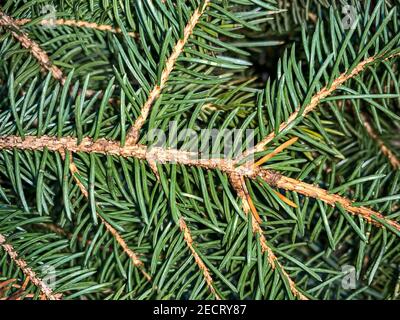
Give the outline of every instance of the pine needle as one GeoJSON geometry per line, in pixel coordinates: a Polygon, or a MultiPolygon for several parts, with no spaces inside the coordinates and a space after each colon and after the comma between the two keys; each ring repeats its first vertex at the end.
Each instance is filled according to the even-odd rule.
{"type": "Polygon", "coordinates": [[[265,156],[259,160],[254,164],[254,167],[258,167],[262,165],[269,160],[287,148],[295,143],[299,139],[298,137],[294,137],[284,143],[278,147],[270,153],[265,156]]]}

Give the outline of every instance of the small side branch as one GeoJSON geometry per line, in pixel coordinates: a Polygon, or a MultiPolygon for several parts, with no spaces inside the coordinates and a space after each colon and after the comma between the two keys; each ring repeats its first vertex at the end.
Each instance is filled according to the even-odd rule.
{"type": "Polygon", "coordinates": [[[207,285],[209,289],[213,294],[216,298],[217,300],[221,300],[215,289],[213,284],[213,280],[209,271],[207,267],[198,254],[195,250],[193,245],[193,241],[190,230],[187,225],[183,218],[180,218],[179,223],[180,229],[183,233],[184,239],[191,253],[194,258],[197,265],[202,272],[207,285]]]}
{"type": "MultiPolygon", "coordinates": [[[[16,283],[18,279],[10,279],[0,282],[0,300],[22,300],[26,298],[33,298],[34,294],[30,293],[27,293],[26,289],[30,281],[29,277],[26,277],[25,281],[21,284],[16,283]],[[10,290],[12,289],[13,288],[17,289],[16,291],[6,296],[5,293],[10,290]]],[[[44,294],[41,294],[41,299],[45,301],[46,298],[44,294]]]]}
{"type": "Polygon", "coordinates": [[[388,159],[390,163],[395,170],[400,169],[400,162],[399,158],[397,158],[396,154],[391,150],[379,136],[375,131],[371,124],[370,123],[367,116],[363,114],[361,114],[362,120],[363,120],[363,124],[368,134],[377,144],[381,151],[388,159]]]}
{"type": "MultiPolygon", "coordinates": [[[[66,26],[84,28],[110,32],[113,33],[122,33],[122,30],[119,28],[114,28],[109,25],[97,24],[97,23],[78,20],[66,19],[56,19],[52,20],[44,19],[39,22],[40,25],[49,27],[56,26],[66,26]]],[[[18,19],[14,21],[18,25],[25,25],[33,20],[31,19],[18,19]]],[[[132,32],[128,32],[128,35],[134,38],[138,38],[138,34],[132,32]]]]}
{"type": "MultiPolygon", "coordinates": [[[[281,123],[278,130],[279,133],[286,129],[292,123],[300,116],[305,117],[306,116],[315,109],[317,108],[321,100],[326,98],[329,96],[347,81],[355,77],[360,73],[366,69],[369,65],[379,59],[379,56],[374,56],[360,62],[351,72],[347,72],[342,73],[339,77],[335,79],[330,87],[325,87],[323,88],[313,96],[310,102],[304,109],[303,113],[300,115],[298,107],[295,112],[290,115],[286,122],[281,123]]],[[[265,146],[272,141],[276,137],[275,132],[272,132],[264,138],[252,148],[245,151],[242,155],[238,157],[237,161],[240,161],[245,158],[254,153],[263,151],[265,146]]],[[[388,58],[389,59],[398,55],[394,55],[388,58]]]]}
{"type": "MultiPolygon", "coordinates": [[[[113,236],[126,254],[128,255],[135,267],[139,268],[139,269],[149,282],[151,279],[150,275],[144,270],[144,266],[143,262],[139,259],[138,255],[131,249],[129,247],[125,241],[114,227],[111,226],[102,216],[97,213],[97,217],[98,216],[108,232],[113,236]]],[[[89,196],[87,189],[85,187],[77,177],[77,175],[79,172],[73,160],[71,155],[71,161],[69,167],[72,175],[74,179],[85,198],[88,198],[89,196]]]]}
{"type": "Polygon", "coordinates": [[[41,49],[39,45],[28,37],[19,27],[16,21],[12,18],[4,13],[0,11],[0,26],[5,27],[10,30],[12,35],[24,48],[28,49],[31,53],[38,61],[41,66],[45,69],[51,72],[52,76],[63,84],[65,83],[66,79],[60,69],[52,63],[49,57],[45,51],[41,49]]]}
{"type": "Polygon", "coordinates": [[[294,179],[266,170],[261,170],[258,174],[261,178],[269,184],[288,191],[294,191],[300,194],[323,201],[329,205],[334,206],[338,203],[347,211],[352,214],[361,217],[367,221],[376,225],[382,228],[383,224],[379,220],[384,222],[394,228],[395,230],[400,231],[400,224],[396,221],[385,218],[382,214],[362,206],[358,207],[353,205],[353,201],[351,200],[336,194],[331,194],[326,190],[316,186],[294,179]]]}
{"type": "Polygon", "coordinates": [[[172,53],[167,60],[165,67],[161,75],[160,83],[154,86],[149,95],[147,100],[141,109],[141,113],[132,126],[128,131],[127,135],[126,144],[131,145],[137,143],[139,139],[140,131],[146,120],[150,112],[152,106],[161,93],[166,84],[178,58],[183,51],[184,47],[198,22],[205,11],[208,5],[211,0],[205,0],[201,8],[197,8],[194,12],[189,21],[185,27],[183,34],[183,38],[178,41],[173,49],[172,53]]]}
{"type": "Polygon", "coordinates": [[[26,277],[30,279],[30,280],[35,286],[39,288],[41,292],[45,295],[47,299],[52,300],[60,300],[63,294],[54,294],[53,290],[41,279],[37,275],[28,265],[26,261],[20,258],[19,258],[18,254],[14,248],[11,244],[6,243],[6,239],[4,235],[0,234],[0,245],[10,257],[14,262],[22,271],[26,277]]]}
{"type": "Polygon", "coordinates": [[[277,264],[286,280],[289,284],[290,289],[293,295],[301,300],[308,300],[308,298],[301,293],[297,288],[294,282],[282,266],[270,247],[268,245],[266,239],[259,223],[260,219],[251,201],[251,199],[244,181],[244,177],[237,174],[230,174],[230,180],[233,187],[242,201],[242,206],[245,213],[247,216],[251,211],[252,215],[252,223],[253,233],[258,235],[259,240],[262,252],[267,253],[268,261],[272,269],[276,269],[277,264]]]}

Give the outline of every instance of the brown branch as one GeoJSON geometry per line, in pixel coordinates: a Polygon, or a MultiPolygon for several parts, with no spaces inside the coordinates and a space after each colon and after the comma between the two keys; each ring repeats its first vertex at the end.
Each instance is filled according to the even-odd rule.
{"type": "MultiPolygon", "coordinates": [[[[138,255],[131,249],[129,247],[125,241],[114,227],[113,227],[100,215],[96,212],[97,216],[98,216],[108,232],[110,232],[112,236],[116,239],[117,243],[121,246],[123,250],[128,256],[132,261],[134,265],[139,269],[149,282],[151,279],[150,275],[144,270],[144,266],[143,262],[139,259],[138,255]]],[[[73,160],[71,155],[69,168],[72,176],[85,198],[89,197],[88,191],[82,183],[77,177],[76,174],[80,174],[73,160]]]]}
{"type": "Polygon", "coordinates": [[[71,233],[66,232],[64,229],[57,225],[53,223],[41,223],[37,225],[38,227],[52,232],[57,234],[69,238],[67,239],[71,239],[73,236],[73,234],[71,233]]]}
{"type": "Polygon", "coordinates": [[[336,194],[331,194],[326,190],[316,186],[294,179],[285,176],[278,173],[267,170],[260,170],[257,175],[272,186],[290,191],[294,191],[300,194],[320,200],[332,206],[338,203],[345,209],[352,214],[364,218],[367,222],[372,223],[380,227],[384,226],[381,223],[373,219],[374,218],[385,221],[384,222],[400,232],[400,224],[395,221],[386,218],[380,213],[362,206],[358,207],[353,205],[353,201],[351,200],[336,194]]]}
{"type": "MultiPolygon", "coordinates": [[[[72,239],[74,235],[72,233],[68,232],[58,225],[57,225],[53,223],[41,223],[36,225],[38,226],[38,227],[47,231],[50,231],[54,233],[67,238],[68,239],[72,239]]],[[[78,234],[77,237],[77,239],[81,242],[83,242],[84,240],[82,236],[78,234]]],[[[92,242],[93,241],[89,239],[85,241],[85,243],[86,245],[90,245],[92,242]]],[[[101,246],[102,249],[105,249],[104,246],[101,246]]],[[[112,251],[111,247],[110,250],[111,251],[112,251]]]]}
{"type": "Polygon", "coordinates": [[[378,146],[383,154],[387,157],[390,163],[395,170],[400,169],[400,161],[397,157],[395,153],[391,150],[379,136],[375,131],[371,124],[370,123],[367,116],[361,113],[361,117],[363,121],[363,124],[366,130],[369,135],[378,145],[378,146]]]}
{"type": "MultiPolygon", "coordinates": [[[[27,285],[28,285],[30,280],[28,276],[22,285],[16,283],[17,279],[10,279],[0,282],[0,300],[22,300],[26,298],[33,298],[34,294],[30,293],[30,294],[26,291],[27,285]],[[4,294],[8,291],[13,289],[14,288],[19,289],[7,296],[4,294]]],[[[41,294],[41,299],[45,301],[45,297],[44,294],[41,294]]]]}
{"type": "MultiPolygon", "coordinates": [[[[286,128],[300,116],[304,117],[314,110],[319,104],[321,100],[329,96],[348,80],[353,78],[366,69],[367,66],[379,59],[379,56],[374,56],[360,62],[350,73],[346,71],[333,81],[332,85],[329,87],[326,86],[323,88],[313,96],[309,104],[305,108],[301,115],[299,113],[299,108],[294,112],[290,115],[286,122],[283,122],[279,127],[278,131],[279,133],[286,129],[286,128]]],[[[246,151],[240,156],[237,159],[238,162],[242,160],[252,154],[263,151],[265,146],[275,138],[275,132],[273,131],[264,138],[252,148],[246,151]]],[[[393,57],[398,55],[394,55],[388,58],[388,59],[393,57]]]]}
{"type": "Polygon", "coordinates": [[[75,153],[83,152],[84,153],[95,153],[108,155],[121,156],[127,158],[132,157],[142,160],[153,159],[160,163],[174,162],[186,165],[193,165],[208,168],[219,168],[225,171],[233,170],[233,164],[223,159],[198,159],[197,153],[180,151],[173,149],[166,149],[159,147],[153,147],[149,148],[143,145],[125,145],[123,148],[118,141],[107,140],[102,138],[95,141],[87,137],[83,138],[79,145],[76,137],[64,137],[58,138],[54,136],[43,136],[39,137],[33,136],[25,136],[25,140],[18,136],[0,136],[0,149],[10,149],[14,148],[28,150],[42,150],[46,147],[51,151],[62,152],[65,150],[75,153]]]}
{"type": "MultiPolygon", "coordinates": [[[[118,156],[127,158],[132,157],[141,160],[151,159],[159,163],[174,163],[191,166],[201,167],[209,170],[213,169],[217,169],[228,174],[235,174],[252,179],[263,178],[269,185],[291,191],[295,191],[307,196],[320,199],[329,204],[333,205],[337,202],[344,206],[351,213],[361,216],[369,222],[372,222],[372,216],[379,218],[385,218],[379,213],[364,207],[357,207],[352,205],[352,201],[338,195],[330,194],[325,190],[314,186],[282,175],[274,171],[251,167],[243,166],[236,167],[234,161],[220,158],[206,159],[198,159],[198,153],[182,151],[174,149],[166,149],[159,147],[147,147],[143,145],[128,145],[121,147],[119,141],[115,141],[103,139],[99,139],[95,141],[87,137],[83,138],[78,146],[76,137],[63,137],[57,140],[57,137],[45,136],[38,137],[34,136],[26,136],[24,140],[18,136],[0,136],[0,149],[42,150],[46,148],[51,151],[64,152],[65,150],[74,153],[93,153],[118,156]]],[[[386,219],[389,224],[400,230],[400,226],[397,222],[386,219]]],[[[383,228],[383,226],[379,221],[373,223],[383,228]]]]}
{"type": "MultiPolygon", "coordinates": [[[[236,167],[234,162],[221,159],[198,159],[195,153],[187,152],[171,149],[151,148],[141,145],[128,145],[121,147],[119,142],[102,139],[95,141],[85,137],[78,146],[76,137],[63,137],[59,139],[47,136],[38,137],[32,136],[26,136],[24,140],[20,137],[14,136],[8,136],[0,138],[0,149],[44,150],[45,146],[48,150],[62,152],[76,152],[95,153],[125,157],[132,157],[142,160],[150,160],[161,163],[173,163],[219,170],[228,174],[232,184],[242,201],[244,213],[253,212],[252,226],[254,233],[258,235],[262,251],[267,253],[268,261],[272,268],[279,266],[281,273],[285,278],[293,295],[303,300],[308,299],[296,287],[294,282],[287,273],[267,243],[259,223],[259,218],[252,209],[251,200],[244,182],[244,178],[256,179],[261,178],[271,186],[294,192],[323,201],[329,205],[334,206],[338,203],[351,214],[359,216],[367,221],[381,227],[389,225],[400,232],[400,224],[385,217],[380,213],[365,207],[358,207],[353,205],[353,201],[336,194],[332,194],[321,188],[285,176],[270,170],[261,169],[255,166],[251,167],[242,166],[236,167]]],[[[181,218],[180,226],[187,244],[195,259],[196,263],[202,271],[208,287],[215,296],[219,299],[212,284],[212,278],[207,268],[194,249],[191,234],[185,222],[181,218]]],[[[99,216],[108,229],[116,238],[125,251],[130,250],[114,228],[106,222],[99,216]]],[[[128,254],[134,261],[134,265],[140,265],[134,252],[128,254]]],[[[74,179],[78,180],[74,174],[78,171],[73,163],[70,167],[74,179]]],[[[83,184],[78,183],[83,194],[87,197],[87,191],[83,184]]]]}
{"type": "Polygon", "coordinates": [[[141,113],[132,126],[128,131],[127,135],[126,144],[135,144],[138,142],[140,131],[146,120],[150,112],[150,110],[153,104],[160,95],[162,90],[165,86],[178,58],[183,51],[183,49],[199,20],[206,9],[211,0],[205,0],[201,8],[197,8],[193,13],[183,32],[183,38],[178,41],[173,49],[172,53],[167,60],[165,67],[162,72],[161,76],[160,83],[154,86],[149,95],[147,100],[141,109],[141,113]]]}
{"type": "MultiPolygon", "coordinates": [[[[208,269],[195,250],[193,244],[193,240],[190,231],[182,217],[179,222],[180,229],[183,233],[185,241],[193,256],[195,261],[199,268],[203,273],[206,283],[210,290],[215,296],[217,300],[221,300],[219,296],[216,292],[213,286],[213,281],[210,273],[208,269]]],[[[144,271],[144,267],[143,263],[135,253],[131,250],[123,239],[115,229],[108,223],[98,214],[97,214],[106,228],[116,239],[116,240],[120,245],[125,253],[132,259],[135,266],[139,268],[145,277],[150,281],[151,277],[144,271]]],[[[87,190],[80,180],[76,176],[79,172],[75,164],[72,159],[72,155],[71,154],[70,171],[82,193],[87,199],[89,195],[87,190]]],[[[55,232],[59,232],[66,233],[63,229],[59,230],[58,226],[51,226],[51,230],[54,230],[55,232]]]]}
{"type": "Polygon", "coordinates": [[[39,45],[28,37],[19,27],[15,20],[3,12],[0,11],[0,25],[9,29],[12,35],[24,48],[28,49],[31,53],[38,61],[41,66],[45,69],[51,72],[52,76],[63,84],[65,83],[66,79],[60,69],[52,63],[49,57],[45,51],[41,49],[39,45]]]}
{"type": "MultiPolygon", "coordinates": [[[[112,26],[108,25],[96,24],[98,23],[77,20],[65,19],[58,19],[50,20],[44,19],[39,21],[39,24],[43,26],[66,26],[93,29],[101,31],[107,31],[113,33],[122,33],[122,30],[119,28],[113,28],[112,26]]],[[[15,19],[15,23],[20,26],[25,25],[33,20],[31,19],[15,19]]],[[[127,32],[128,35],[134,38],[138,38],[138,34],[134,32],[127,32]]]]}
{"type": "Polygon", "coordinates": [[[251,209],[252,204],[250,203],[251,199],[244,181],[244,177],[240,175],[236,174],[230,174],[230,180],[232,185],[242,202],[243,210],[247,216],[250,211],[252,211],[252,223],[253,233],[258,235],[259,242],[261,247],[262,253],[267,253],[268,261],[272,269],[276,269],[275,268],[277,264],[286,280],[289,284],[290,289],[293,295],[301,300],[308,300],[308,298],[301,293],[296,287],[295,283],[287,273],[284,268],[278,260],[272,250],[268,245],[266,239],[259,223],[259,218],[255,211],[251,209]]]}
{"type": "MultiPolygon", "coordinates": [[[[11,29],[12,34],[24,47],[30,50],[32,54],[39,62],[43,67],[52,73],[53,77],[60,81],[62,85],[65,83],[65,78],[60,69],[53,65],[52,65],[48,56],[35,42],[29,39],[27,35],[18,28],[18,24],[30,22],[27,20],[18,22],[1,12],[0,13],[0,26],[5,26],[11,29]]],[[[98,215],[105,227],[109,231],[132,261],[134,265],[140,269],[146,279],[151,280],[151,278],[144,270],[142,261],[138,257],[128,246],[124,240],[119,234],[116,229],[111,226],[104,218],[98,215]]],[[[71,161],[70,170],[83,195],[87,198],[88,194],[86,189],[80,181],[75,175],[78,171],[74,163],[71,161]]],[[[83,26],[95,28],[95,24],[89,24],[81,23],[80,26],[83,26]]],[[[64,21],[66,25],[74,25],[73,21],[64,21]]],[[[113,31],[106,27],[96,26],[100,29],[111,31],[113,31]]],[[[24,261],[17,260],[22,266],[26,265],[24,261]]],[[[64,149],[59,149],[60,153],[64,155],[64,149]]],[[[23,272],[34,272],[28,268],[23,272]]],[[[43,20],[41,24],[46,24],[48,20],[43,20]]],[[[40,279],[35,281],[32,278],[32,282],[36,284],[40,279]]],[[[56,21],[61,23],[63,19],[56,21]]],[[[93,94],[88,92],[89,96],[93,94]]],[[[50,299],[51,299],[47,294],[45,295],[50,299]]],[[[45,287],[44,290],[49,289],[45,287]]]]}
{"type": "MultiPolygon", "coordinates": [[[[57,80],[63,85],[65,84],[66,78],[63,74],[62,70],[53,64],[50,59],[46,52],[35,42],[28,37],[19,27],[20,24],[26,23],[30,21],[30,19],[15,20],[7,15],[0,11],[0,26],[3,26],[9,29],[12,35],[20,42],[22,46],[29,50],[32,55],[36,58],[41,66],[52,74],[53,77],[57,80]]],[[[86,97],[91,97],[95,95],[97,91],[91,90],[87,90],[85,96],[86,97]]],[[[108,102],[113,103],[114,99],[110,98],[108,102]]],[[[71,20],[63,20],[66,22],[72,24],[71,20]]],[[[49,20],[43,20],[41,21],[47,23],[49,20]]],[[[102,97],[103,93],[102,92],[99,96],[100,99],[102,97]]],[[[71,93],[73,88],[71,84],[70,91],[71,93]]],[[[78,94],[81,94],[81,89],[79,89],[78,94]]],[[[61,21],[62,19],[55,21],[61,21]]]]}
{"type": "Polygon", "coordinates": [[[60,300],[63,294],[54,294],[53,290],[41,279],[37,275],[28,265],[26,261],[18,257],[18,253],[17,253],[12,245],[6,243],[6,239],[4,235],[0,234],[0,245],[10,257],[14,262],[22,271],[26,277],[30,279],[30,280],[35,286],[39,288],[41,292],[45,295],[47,299],[52,300],[60,300]]]}
{"type": "Polygon", "coordinates": [[[221,300],[215,289],[213,285],[213,280],[209,271],[207,267],[203,261],[195,250],[193,245],[193,241],[190,230],[182,217],[179,220],[179,225],[180,229],[183,233],[184,238],[185,242],[190,250],[192,255],[194,258],[197,265],[202,272],[209,290],[214,294],[217,300],[221,300]]]}

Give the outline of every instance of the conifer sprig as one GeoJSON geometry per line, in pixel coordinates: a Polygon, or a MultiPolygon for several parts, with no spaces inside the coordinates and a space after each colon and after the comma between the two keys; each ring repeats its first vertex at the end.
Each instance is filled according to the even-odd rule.
{"type": "Polygon", "coordinates": [[[0,52],[0,159],[0,275],[9,297],[72,299],[83,297],[91,299],[197,299],[201,298],[280,299],[393,298],[398,258],[400,173],[396,145],[386,139],[399,124],[398,58],[400,49],[399,14],[394,1],[350,1],[357,13],[355,28],[344,28],[340,5],[312,1],[306,9],[296,0],[286,12],[272,0],[151,1],[72,4],[57,1],[60,11],[54,19],[36,17],[41,5],[33,0],[26,4],[7,0],[0,12],[1,43],[0,52]],[[197,133],[204,129],[217,129],[220,141],[225,137],[224,129],[254,129],[257,143],[252,147],[247,139],[240,147],[238,156],[221,158],[222,146],[214,146],[210,158],[188,148],[194,143],[189,137],[177,145],[152,146],[153,128],[170,134],[187,128],[197,133]],[[293,34],[275,68],[264,83],[254,65],[258,56],[269,52],[267,46],[285,43],[260,37],[283,36],[287,30],[293,34]],[[353,293],[340,286],[342,265],[354,265],[358,291],[353,293]],[[15,296],[9,289],[14,280],[22,284],[15,296]],[[48,269],[53,270],[51,286],[46,282],[48,269]]]}

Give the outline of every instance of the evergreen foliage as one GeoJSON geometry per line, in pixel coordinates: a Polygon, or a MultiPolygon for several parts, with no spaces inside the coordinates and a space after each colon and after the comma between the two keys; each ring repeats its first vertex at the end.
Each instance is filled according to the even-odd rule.
{"type": "Polygon", "coordinates": [[[398,299],[400,294],[400,84],[399,67],[400,43],[400,2],[396,0],[337,1],[313,0],[109,0],[99,1],[53,0],[4,0],[0,7],[0,299],[398,299]],[[239,156],[228,159],[221,156],[223,144],[217,144],[209,158],[200,158],[190,148],[194,142],[189,138],[174,146],[153,146],[152,129],[171,133],[190,129],[200,134],[205,129],[218,129],[220,141],[224,138],[224,129],[253,129],[255,145],[241,136],[239,156]],[[355,9],[357,20],[348,29],[343,22],[343,8],[347,3],[355,9]],[[345,286],[353,281],[356,287],[345,286]]]}

